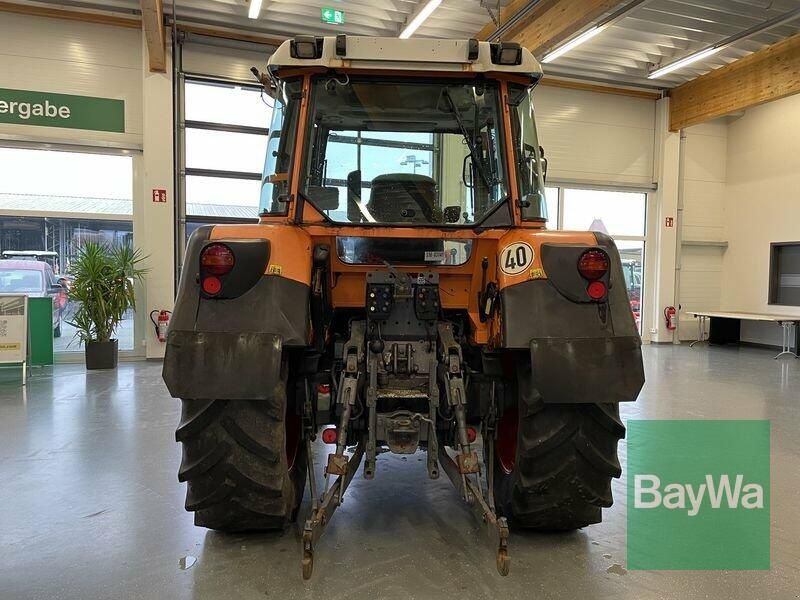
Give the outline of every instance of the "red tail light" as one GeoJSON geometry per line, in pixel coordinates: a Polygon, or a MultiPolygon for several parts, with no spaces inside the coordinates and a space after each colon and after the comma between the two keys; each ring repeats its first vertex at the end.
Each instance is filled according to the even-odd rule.
{"type": "Polygon", "coordinates": [[[322,441],[326,444],[332,444],[336,443],[338,434],[336,428],[328,428],[323,430],[322,435],[322,441]]]}
{"type": "Polygon", "coordinates": [[[477,438],[477,431],[472,427],[467,427],[467,433],[468,441],[470,444],[475,442],[477,438]]]}
{"type": "Polygon", "coordinates": [[[202,288],[205,293],[213,296],[219,293],[222,287],[221,283],[218,277],[214,276],[210,276],[202,279],[202,288]]]}
{"type": "Polygon", "coordinates": [[[599,300],[603,298],[606,294],[607,290],[606,286],[603,282],[599,281],[592,281],[587,288],[587,292],[590,297],[594,300],[599,300]]]}
{"type": "Polygon", "coordinates": [[[609,266],[609,259],[607,254],[600,250],[586,250],[580,257],[578,263],[578,270],[582,277],[588,280],[593,281],[602,278],[608,272],[609,266]]]}
{"type": "Polygon", "coordinates": [[[200,259],[201,267],[205,274],[218,275],[216,276],[228,274],[233,268],[235,263],[235,258],[233,253],[229,247],[220,243],[214,243],[205,247],[201,254],[200,259]]]}

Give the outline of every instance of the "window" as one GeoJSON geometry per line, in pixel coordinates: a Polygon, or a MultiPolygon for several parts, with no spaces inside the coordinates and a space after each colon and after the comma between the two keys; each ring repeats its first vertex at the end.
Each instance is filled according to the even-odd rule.
{"type": "Polygon", "coordinates": [[[558,229],[559,217],[559,188],[555,187],[545,187],[545,195],[547,215],[546,227],[549,229],[558,229]]]}
{"type": "Polygon", "coordinates": [[[499,90],[496,84],[454,81],[425,83],[417,81],[322,77],[313,82],[314,112],[310,117],[309,140],[301,189],[305,197],[332,221],[350,223],[389,223],[399,225],[437,224],[472,225],[479,223],[507,200],[504,159],[498,125],[503,122],[499,106],[499,90]]]}
{"type": "Polygon", "coordinates": [[[522,218],[528,220],[547,221],[547,208],[545,196],[544,177],[546,162],[540,156],[540,149],[536,129],[530,89],[517,84],[510,84],[509,89],[509,103],[516,108],[511,113],[511,123],[517,158],[516,170],[520,187],[522,207],[522,218]]]}
{"type": "Polygon", "coordinates": [[[272,99],[262,97],[261,88],[220,82],[188,79],[184,84],[184,111],[182,150],[184,173],[181,183],[184,215],[187,223],[186,233],[204,223],[253,221],[258,215],[261,173],[268,143],[268,125],[272,111],[272,99]]]}
{"type": "Polygon", "coordinates": [[[591,230],[608,234],[613,238],[619,251],[626,286],[632,311],[637,327],[641,332],[646,235],[646,213],[647,193],[639,192],[561,187],[547,187],[545,191],[549,219],[547,224],[548,228],[581,231],[591,230]]]}
{"type": "Polygon", "coordinates": [[[564,190],[564,205],[563,228],[567,230],[590,230],[603,232],[613,236],[643,236],[645,231],[645,212],[646,194],[639,193],[586,189],[568,189],[564,190]]]}
{"type": "MultiPolygon", "coordinates": [[[[83,243],[89,240],[112,246],[121,245],[133,246],[132,218],[133,166],[132,156],[31,149],[0,148],[0,292],[21,292],[34,296],[51,296],[53,304],[54,351],[59,352],[82,351],[82,344],[75,337],[75,328],[69,324],[76,307],[65,295],[70,280],[69,266],[83,243]]],[[[135,346],[134,314],[130,311],[115,333],[121,350],[133,350],[135,346]]]]}

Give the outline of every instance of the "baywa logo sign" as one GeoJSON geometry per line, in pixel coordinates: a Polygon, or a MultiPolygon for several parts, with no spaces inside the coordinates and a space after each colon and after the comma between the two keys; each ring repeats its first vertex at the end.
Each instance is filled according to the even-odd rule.
{"type": "Polygon", "coordinates": [[[768,421],[628,421],[628,565],[630,569],[723,570],[764,570],[770,567],[770,426],[768,421]]]}

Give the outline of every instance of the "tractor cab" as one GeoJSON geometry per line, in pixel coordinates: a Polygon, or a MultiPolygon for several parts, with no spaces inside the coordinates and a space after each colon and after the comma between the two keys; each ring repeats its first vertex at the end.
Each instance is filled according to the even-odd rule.
{"type": "Polygon", "coordinates": [[[268,82],[275,103],[261,197],[261,215],[267,219],[292,214],[296,222],[348,226],[403,226],[445,229],[474,229],[513,225],[522,220],[539,227],[546,219],[544,195],[544,162],[536,135],[530,92],[542,73],[534,58],[515,44],[491,44],[474,41],[415,40],[413,44],[397,40],[339,36],[335,39],[296,38],[283,46],[269,59],[268,82]],[[511,202],[517,185],[521,188],[520,202],[511,202]],[[295,191],[289,185],[294,173],[297,177],[295,191]]]}

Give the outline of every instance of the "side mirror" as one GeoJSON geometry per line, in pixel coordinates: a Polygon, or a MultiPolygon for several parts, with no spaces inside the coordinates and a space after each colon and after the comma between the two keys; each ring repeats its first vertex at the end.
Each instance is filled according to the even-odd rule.
{"type": "Polygon", "coordinates": [[[64,291],[64,286],[59,283],[55,283],[50,286],[50,292],[53,293],[58,293],[64,291]]]}
{"type": "Polygon", "coordinates": [[[467,154],[464,158],[462,166],[462,181],[466,188],[473,188],[472,177],[472,165],[471,156],[467,154]]]}
{"type": "Polygon", "coordinates": [[[443,208],[443,223],[456,223],[459,221],[461,214],[461,207],[457,205],[452,206],[448,206],[443,208]]]}
{"type": "Polygon", "coordinates": [[[347,217],[349,222],[357,223],[362,221],[362,212],[359,206],[361,199],[361,188],[362,182],[360,170],[355,170],[348,173],[347,180],[347,217]]]}
{"type": "Polygon", "coordinates": [[[548,167],[548,161],[545,155],[544,149],[540,144],[539,148],[539,152],[542,169],[542,177],[545,182],[546,180],[547,173],[548,167]]]}

